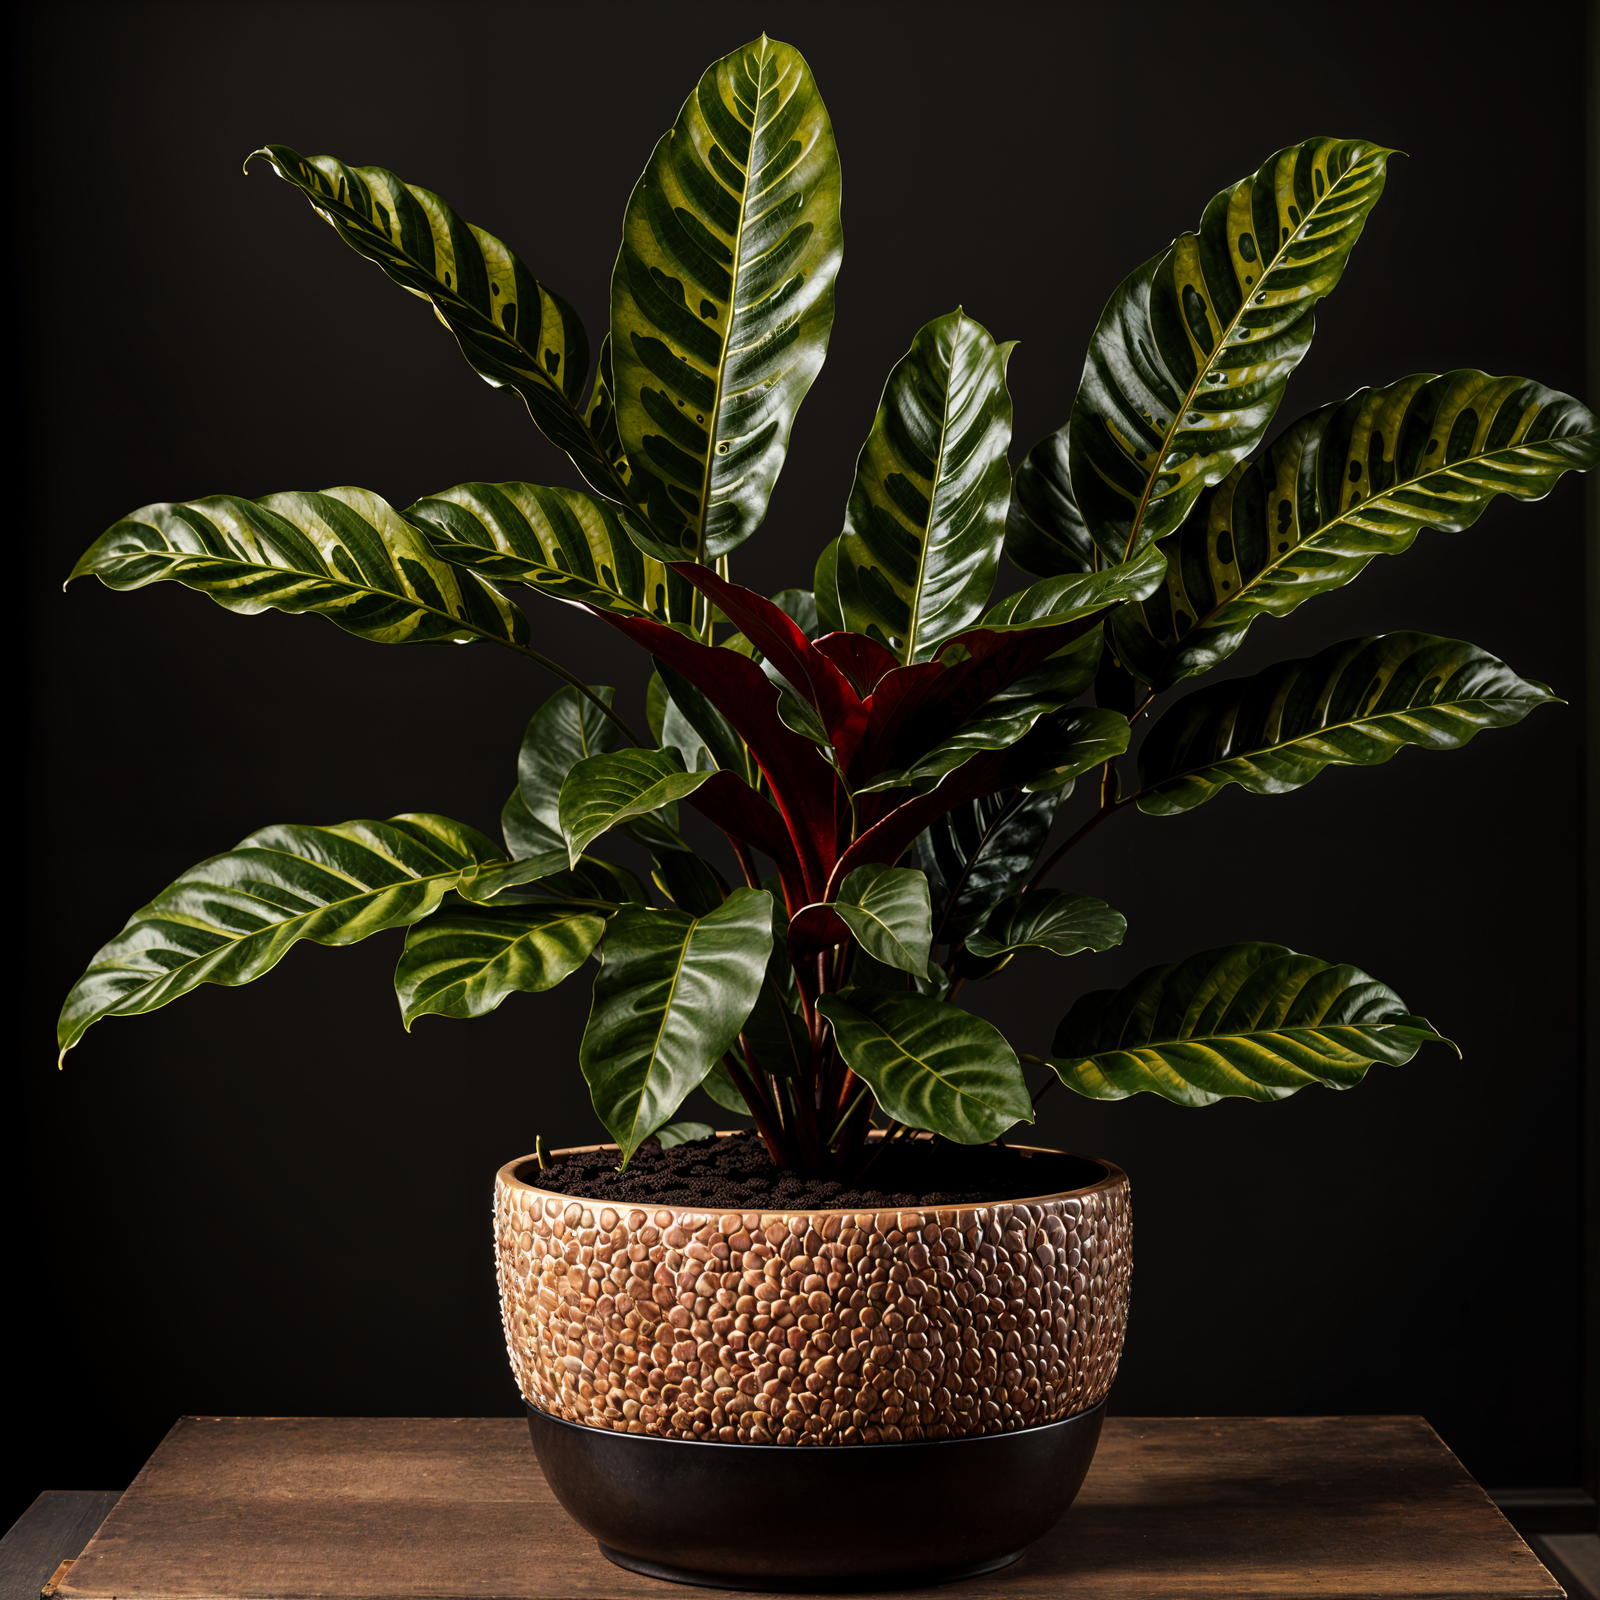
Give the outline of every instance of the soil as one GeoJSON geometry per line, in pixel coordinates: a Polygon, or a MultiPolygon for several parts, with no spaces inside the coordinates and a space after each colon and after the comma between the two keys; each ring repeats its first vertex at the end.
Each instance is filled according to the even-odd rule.
{"type": "Polygon", "coordinates": [[[615,1148],[567,1154],[542,1171],[531,1160],[518,1168],[517,1177],[547,1191],[614,1203],[657,1204],[732,1211],[871,1210],[988,1204],[1086,1187],[1105,1176],[1098,1164],[1077,1156],[1043,1152],[1027,1156],[1006,1146],[962,1146],[939,1140],[895,1145],[857,1174],[813,1179],[776,1166],[756,1134],[742,1133],[683,1144],[664,1150],[650,1143],[638,1149],[625,1171],[618,1171],[615,1148]]]}

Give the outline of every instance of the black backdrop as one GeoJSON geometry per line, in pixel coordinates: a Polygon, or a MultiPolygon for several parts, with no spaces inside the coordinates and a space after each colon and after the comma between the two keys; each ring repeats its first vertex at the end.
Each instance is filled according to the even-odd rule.
{"type": "MultiPolygon", "coordinates": [[[[125,916],[186,867],[264,824],[435,810],[493,829],[526,717],[555,684],[493,647],[378,650],[312,618],[238,618],[173,584],[126,596],[60,581],[83,546],[127,509],[158,499],[361,483],[398,504],[465,478],[576,481],[511,398],[476,380],[427,310],[346,249],[286,185],[239,162],[267,139],[391,167],[505,239],[601,333],[622,205],[646,155],[707,62],[767,27],[806,52],[833,115],[844,164],[847,252],[829,361],[801,414],[768,525],[735,559],[735,576],[764,589],[807,582],[816,551],[834,532],[884,374],[923,321],[958,304],[1019,347],[1011,365],[1019,453],[1065,418],[1092,323],[1112,286],[1274,149],[1317,132],[1376,139],[1405,150],[1279,416],[1412,371],[1471,364],[1583,393],[1583,7],[1567,0],[1482,38],[1418,4],[1330,15],[1321,7],[812,5],[780,20],[749,4],[118,3],[28,11],[14,99],[14,259],[28,349],[27,512],[9,548],[29,568],[27,914],[10,1091],[11,1364],[16,1510],[40,1487],[123,1485],[177,1414],[514,1414],[519,1405],[501,1349],[488,1228],[492,1171],[532,1147],[600,1136],[573,1061],[586,1003],[577,982],[469,1025],[429,1018],[405,1035],[388,985],[398,934],[342,951],[304,945],[250,990],[205,989],[147,1018],[102,1023],[57,1074],[50,1035],[59,996],[125,916]]],[[[1262,937],[1367,967],[1462,1044],[1462,1063],[1437,1047],[1343,1095],[1313,1089],[1278,1105],[1044,1100],[1035,1138],[1110,1155],[1132,1174],[1138,1224],[1132,1330],[1112,1406],[1123,1414],[1422,1412],[1487,1483],[1570,1483],[1579,1476],[1581,489],[1571,478],[1542,506],[1499,504],[1465,535],[1429,534],[1343,591],[1252,631],[1235,671],[1398,626],[1469,638],[1575,700],[1445,757],[1416,752],[1270,800],[1233,791],[1187,818],[1120,818],[1081,849],[1064,883],[1106,897],[1131,920],[1123,949],[1062,964],[1026,960],[970,998],[1023,1048],[1039,1049],[1072,996],[1213,943],[1262,937]]],[[[529,596],[542,649],[636,699],[643,665],[588,618],[529,596]]]]}

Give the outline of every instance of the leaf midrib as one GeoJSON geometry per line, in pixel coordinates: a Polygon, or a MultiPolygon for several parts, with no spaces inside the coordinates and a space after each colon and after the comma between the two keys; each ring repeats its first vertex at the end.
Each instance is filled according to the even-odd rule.
{"type": "MultiPolygon", "coordinates": [[[[739,293],[744,241],[749,221],[748,207],[753,166],[747,163],[744,170],[738,223],[732,246],[733,256],[727,312],[727,329],[723,337],[714,378],[715,388],[696,524],[696,561],[704,565],[706,554],[706,535],[713,468],[719,436],[721,410],[724,400],[724,374],[728,360],[739,293]]],[[[771,43],[763,33],[759,45],[759,61],[756,82],[755,104],[752,110],[750,164],[754,161],[760,118],[760,105],[765,68],[771,43]]]]}
{"type": "MultiPolygon", "coordinates": [[[[1512,695],[1498,696],[1484,695],[1446,701],[1434,701],[1423,706],[1385,711],[1367,718],[1354,718],[1326,725],[1268,745],[1254,746],[1247,750],[1220,755],[1173,773],[1117,803],[1124,805],[1150,794],[1158,793],[1178,781],[1226,764],[1270,755],[1316,738],[1348,729],[1374,725],[1388,719],[1402,719],[1408,715],[1427,710],[1453,710],[1476,704],[1488,706],[1497,704],[1516,705],[1524,702],[1512,695]]],[[[1332,758],[1323,765],[1341,764],[1332,758]]],[[[1535,696],[1529,704],[1544,703],[1535,696]]]]}
{"type": "Polygon", "coordinates": [[[951,355],[943,391],[939,441],[930,486],[928,519],[922,531],[916,581],[910,608],[910,620],[902,665],[911,665],[914,661],[921,618],[920,611],[930,558],[930,548],[942,476],[942,469],[948,435],[951,404],[951,393],[955,377],[958,343],[967,321],[964,312],[958,311],[957,337],[952,339],[951,355]]]}
{"type": "MultiPolygon", "coordinates": [[[[1206,376],[1216,364],[1229,338],[1252,301],[1251,293],[1243,293],[1239,307],[1226,325],[1222,327],[1211,355],[1197,370],[1195,379],[1185,394],[1183,404],[1174,410],[1171,423],[1154,458],[1154,469],[1147,475],[1145,487],[1136,510],[1122,557],[1124,563],[1131,558],[1156,482],[1165,470],[1164,464],[1172,441],[1206,376]]],[[[1313,220],[1332,199],[1349,176],[1349,171],[1336,182],[1328,184],[1327,193],[1310,208],[1288,239],[1282,240],[1270,263],[1266,264],[1252,287],[1255,294],[1260,294],[1268,277],[1281,263],[1289,245],[1299,239],[1313,220]]],[[[1176,243],[1161,258],[1170,261],[1176,243]]],[[[1193,336],[1185,324],[1185,335],[1192,340],[1193,336]]],[[[1190,234],[1198,243],[1198,232],[1190,234]]],[[[1208,310],[1211,296],[1207,290],[1208,310]]]]}
{"type": "MultiPolygon", "coordinates": [[[[1174,641],[1162,658],[1158,672],[1164,675],[1177,651],[1201,629],[1212,624],[1217,616],[1247,597],[1297,555],[1308,550],[1316,551],[1318,541],[1338,528],[1350,525],[1355,517],[1377,503],[1398,492],[1420,488],[1431,479],[1460,469],[1533,448],[1524,442],[1441,464],[1431,472],[1391,484],[1382,491],[1351,504],[1284,552],[1277,554],[1233,595],[1215,605],[1174,641]]],[[[1427,531],[1433,524],[1420,520],[1414,532],[1427,531]]],[[[1592,436],[1595,430],[1565,437],[1578,438],[1592,436]]],[[[1174,531],[1174,538],[1182,536],[1180,529],[1174,531]]],[[[1229,534],[1233,533],[1230,519],[1229,534]]]]}
{"type": "MultiPolygon", "coordinates": [[[[155,915],[141,919],[145,923],[172,922],[222,934],[229,942],[227,948],[235,950],[254,940],[263,940],[280,931],[311,920],[328,912],[352,906],[363,899],[372,899],[394,890],[426,885],[447,878],[458,879],[469,867],[463,866],[439,872],[415,876],[377,887],[366,887],[360,893],[334,900],[248,933],[236,934],[214,922],[202,922],[191,917],[155,915]]],[[[137,994],[218,955],[221,945],[148,979],[137,994]]],[[[238,891],[229,885],[210,884],[203,880],[189,880],[190,886],[238,891]]],[[[354,882],[345,874],[304,857],[287,857],[292,860],[301,860],[354,882]]],[[[142,969],[108,965],[97,970],[137,971],[142,969]]],[[[99,1015],[114,1014],[122,1009],[120,1005],[99,1015]]]]}
{"type": "Polygon", "coordinates": [[[858,1010],[857,1015],[861,1016],[885,1039],[891,1044],[903,1061],[914,1063],[951,1093],[961,1097],[970,1099],[992,1111],[1004,1113],[1008,1108],[986,1101],[979,1095],[960,1088],[926,1062],[922,1057],[909,1050],[875,1018],[858,1010]]]}

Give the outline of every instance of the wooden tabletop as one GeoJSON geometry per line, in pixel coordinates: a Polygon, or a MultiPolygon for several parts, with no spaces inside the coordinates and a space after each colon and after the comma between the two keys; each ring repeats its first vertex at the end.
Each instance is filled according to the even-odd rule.
{"type": "MultiPolygon", "coordinates": [[[[689,1592],[614,1567],[556,1504],[536,1465],[524,1421],[508,1419],[185,1418],[177,1424],[56,1588],[61,1600],[450,1600],[669,1600],[689,1592]]],[[[1086,1484],[1068,1515],[1015,1565],[996,1574],[918,1592],[958,1600],[1196,1600],[1202,1597],[1430,1597],[1559,1597],[1564,1593],[1426,1423],[1416,1416],[1325,1418],[1108,1420],[1086,1484]]],[[[810,1524],[774,1534],[804,1538],[817,1532],[810,1524]]]]}

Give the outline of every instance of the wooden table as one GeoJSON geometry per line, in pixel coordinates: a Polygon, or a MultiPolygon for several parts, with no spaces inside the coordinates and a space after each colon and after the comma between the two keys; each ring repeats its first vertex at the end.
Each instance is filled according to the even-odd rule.
{"type": "MultiPolygon", "coordinates": [[[[452,1600],[665,1600],[689,1592],[613,1567],[556,1504],[537,1467],[523,1421],[510,1419],[184,1418],[177,1424],[54,1589],[59,1600],[452,1600]]],[[[1068,1515],[1015,1565],[996,1574],[919,1593],[965,1600],[1196,1600],[1202,1597],[1523,1597],[1557,1600],[1564,1592],[1424,1421],[1415,1417],[1109,1420],[1085,1487],[1068,1515]]]]}

